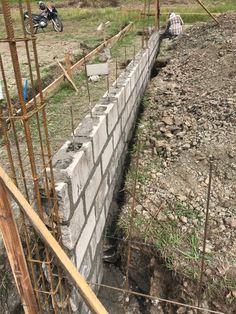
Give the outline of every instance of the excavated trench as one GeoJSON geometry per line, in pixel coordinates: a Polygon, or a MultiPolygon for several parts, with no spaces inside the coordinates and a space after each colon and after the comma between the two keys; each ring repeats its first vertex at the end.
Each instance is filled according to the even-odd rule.
{"type": "MultiPolygon", "coordinates": [[[[210,202],[210,212],[206,242],[206,254],[200,306],[207,311],[197,311],[202,313],[212,310],[221,313],[236,314],[236,273],[235,254],[236,250],[235,235],[236,226],[235,213],[236,204],[235,173],[236,165],[235,138],[235,108],[236,104],[235,73],[235,47],[236,42],[235,31],[236,13],[229,13],[219,17],[221,28],[216,27],[213,22],[197,24],[187,30],[184,35],[170,44],[166,52],[172,56],[169,64],[165,59],[157,63],[152,72],[154,78],[150,83],[146,93],[145,112],[141,110],[139,118],[143,127],[140,136],[145,144],[140,157],[140,164],[141,173],[138,190],[142,194],[141,203],[155,214],[158,208],[162,208],[158,221],[153,223],[151,214],[136,203],[135,208],[136,217],[131,246],[131,258],[129,264],[129,289],[135,291],[182,303],[190,306],[176,305],[140,298],[130,298],[129,307],[124,308],[122,292],[113,300],[114,291],[101,290],[101,299],[112,313],[190,314],[197,313],[191,306],[198,306],[200,269],[202,257],[207,193],[209,181],[209,159],[213,157],[214,168],[212,192],[210,202]],[[156,202],[157,208],[152,207],[146,195],[156,202]],[[149,232],[145,226],[150,226],[154,229],[149,232]],[[139,244],[144,242],[149,245],[139,244]]],[[[120,219],[115,219],[107,233],[113,240],[105,239],[106,271],[104,277],[105,284],[122,288],[127,268],[128,235],[127,231],[132,197],[126,194],[118,193],[115,207],[120,208],[120,219]],[[119,280],[108,280],[119,272],[119,280]]],[[[134,153],[130,160],[135,161],[134,153]]],[[[131,164],[126,163],[127,171],[131,164]]]]}
{"type": "MultiPolygon", "coordinates": [[[[181,283],[181,279],[172,271],[168,268],[165,260],[161,258],[154,246],[141,243],[137,238],[130,241],[131,258],[128,269],[128,286],[125,286],[129,242],[118,224],[120,213],[126,201],[125,187],[126,177],[130,169],[133,148],[137,140],[136,136],[137,128],[144,112],[144,104],[142,100],[140,108],[132,138],[129,145],[128,152],[125,163],[125,168],[121,176],[114,194],[114,200],[111,205],[105,231],[103,250],[104,272],[103,281],[99,293],[99,298],[106,308],[109,313],[124,314],[128,313],[139,314],[158,314],[167,314],[182,313],[177,306],[142,296],[142,294],[156,296],[160,298],[170,300],[176,298],[176,291],[178,291],[178,287],[181,283]],[[138,293],[140,295],[128,295],[122,292],[111,289],[105,287],[106,285],[114,288],[125,289],[138,293]]],[[[164,68],[170,61],[169,57],[160,58],[155,62],[151,72],[151,79],[156,77],[162,68],[164,68]]],[[[189,310],[189,314],[194,313],[189,310]]]]}

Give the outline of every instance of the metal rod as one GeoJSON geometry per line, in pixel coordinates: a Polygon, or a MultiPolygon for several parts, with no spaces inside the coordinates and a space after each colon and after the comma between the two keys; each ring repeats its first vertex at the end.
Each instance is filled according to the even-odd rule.
{"type": "Polygon", "coordinates": [[[208,230],[209,212],[210,203],[211,191],[212,175],[213,161],[211,157],[210,159],[209,178],[208,188],[207,199],[206,210],[205,223],[204,232],[203,247],[201,263],[200,277],[198,291],[198,306],[200,306],[202,295],[201,293],[203,280],[203,275],[205,263],[206,245],[207,236],[208,230]]]}
{"type": "Polygon", "coordinates": [[[66,272],[71,281],[75,284],[84,300],[91,311],[96,314],[108,314],[106,310],[96,296],[92,290],[78,271],[72,262],[52,235],[47,228],[43,222],[14,184],[1,167],[0,168],[0,178],[2,179],[3,183],[14,198],[17,203],[22,209],[43,241],[50,249],[55,255],[57,259],[66,272]]]}
{"type": "MultiPolygon", "coordinates": [[[[131,211],[131,215],[129,223],[128,234],[128,240],[131,241],[133,236],[133,228],[134,220],[136,213],[135,211],[136,201],[137,186],[138,178],[139,163],[140,155],[140,140],[138,140],[136,156],[135,161],[135,175],[133,185],[132,198],[131,211]]],[[[130,242],[128,242],[127,255],[126,271],[125,276],[125,281],[124,286],[127,291],[129,287],[129,267],[130,265],[132,252],[131,251],[131,246],[130,242]]],[[[126,294],[124,294],[124,304],[126,301],[126,294]]]]}
{"type": "Polygon", "coordinates": [[[126,72],[127,62],[127,50],[125,45],[124,49],[125,51],[124,52],[125,60],[124,64],[125,62],[125,70],[126,72]]]}
{"type": "Polygon", "coordinates": [[[107,79],[107,90],[108,102],[110,99],[110,86],[109,79],[109,75],[110,74],[106,75],[107,79]]]}
{"type": "Polygon", "coordinates": [[[71,122],[72,133],[73,139],[73,148],[75,151],[75,135],[74,128],[75,130],[74,125],[74,124],[73,109],[71,104],[70,108],[71,122]]]}
{"type": "Polygon", "coordinates": [[[92,119],[92,107],[91,98],[89,84],[88,76],[87,67],[87,63],[86,58],[85,51],[83,52],[84,56],[84,64],[85,68],[86,84],[87,90],[89,103],[90,113],[92,119]]]}
{"type": "Polygon", "coordinates": [[[186,304],[170,300],[169,300],[155,296],[153,296],[146,294],[133,291],[120,288],[102,284],[97,283],[89,282],[90,285],[94,285],[105,288],[110,289],[116,291],[122,292],[128,294],[134,295],[147,298],[148,299],[157,300],[160,302],[164,302],[170,304],[181,306],[192,309],[200,310],[208,313],[219,314],[225,314],[227,313],[211,310],[204,308],[199,307],[190,305],[191,304],[186,304]]]}
{"type": "Polygon", "coordinates": [[[118,62],[116,58],[116,65],[115,70],[116,84],[116,88],[118,88],[118,81],[117,83],[118,75],[118,62]]]}

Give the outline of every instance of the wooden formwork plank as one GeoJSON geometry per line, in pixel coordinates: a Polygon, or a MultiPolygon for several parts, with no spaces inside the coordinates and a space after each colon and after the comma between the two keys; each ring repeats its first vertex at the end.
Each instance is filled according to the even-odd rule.
{"type": "Polygon", "coordinates": [[[91,311],[96,314],[108,314],[105,308],[97,298],[95,294],[82,276],[78,271],[69,258],[63,250],[59,244],[49,231],[43,222],[38,215],[24,197],[4,170],[0,166],[0,179],[9,192],[22,209],[25,214],[33,226],[37,233],[43,241],[50,249],[55,255],[64,270],[72,282],[77,288],[83,299],[91,311]]]}
{"type": "Polygon", "coordinates": [[[24,253],[17,227],[13,215],[11,208],[10,202],[8,198],[5,182],[4,184],[0,178],[0,230],[2,234],[3,240],[11,267],[16,284],[20,297],[22,305],[26,314],[38,314],[38,308],[32,284],[30,278],[24,253]]]}
{"type": "MultiPolygon", "coordinates": [[[[89,53],[83,58],[81,59],[70,68],[70,71],[72,74],[79,70],[84,63],[88,61],[104,48],[111,44],[113,44],[116,42],[123,36],[128,32],[129,32],[133,25],[132,21],[123,29],[117,34],[111,38],[105,41],[96,48],[89,53]]],[[[62,74],[42,91],[42,94],[44,98],[46,97],[58,87],[64,80],[64,74],[62,74]]],[[[39,102],[40,102],[40,94],[35,95],[35,100],[33,99],[26,103],[26,108],[29,109],[34,103],[34,101],[39,102]]]]}

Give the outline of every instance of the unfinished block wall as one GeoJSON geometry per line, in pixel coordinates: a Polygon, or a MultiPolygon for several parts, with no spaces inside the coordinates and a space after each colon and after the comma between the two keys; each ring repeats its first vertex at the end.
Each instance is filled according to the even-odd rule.
{"type": "MultiPolygon", "coordinates": [[[[56,187],[59,199],[59,205],[62,218],[61,228],[63,245],[80,272],[90,282],[101,282],[103,273],[102,268],[102,237],[115,187],[122,172],[127,149],[135,124],[140,102],[148,82],[159,44],[159,34],[153,34],[148,43],[148,48],[140,51],[114,84],[92,110],[92,115],[88,114],[75,130],[75,140],[78,147],[78,151],[70,151],[69,146],[70,142],[66,142],[56,154],[53,161],[56,180],[56,187]]],[[[76,294],[74,294],[73,307],[74,312],[78,309],[78,302],[76,294]]],[[[78,312],[87,313],[86,306],[78,312]]]]}

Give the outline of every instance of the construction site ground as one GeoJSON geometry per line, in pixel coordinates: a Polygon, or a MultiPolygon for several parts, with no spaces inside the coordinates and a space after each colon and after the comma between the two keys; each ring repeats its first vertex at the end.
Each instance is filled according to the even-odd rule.
{"type": "MultiPolygon", "coordinates": [[[[119,224],[126,235],[132,224],[132,241],[147,243],[147,246],[133,244],[133,257],[130,264],[130,275],[139,287],[149,273],[150,285],[145,293],[197,306],[199,298],[199,283],[201,268],[207,199],[209,185],[210,161],[213,165],[209,213],[200,306],[225,313],[236,313],[236,248],[235,235],[236,221],[235,217],[236,201],[235,173],[236,169],[236,131],[235,127],[236,85],[236,13],[231,13],[219,16],[220,27],[215,22],[197,23],[188,29],[177,39],[163,41],[162,52],[157,60],[158,74],[150,83],[143,104],[144,110],[138,125],[137,140],[132,159],[132,166],[126,181],[126,188],[132,191],[136,175],[137,149],[141,145],[137,175],[136,198],[134,214],[131,209],[133,202],[132,197],[128,193],[119,224]],[[136,272],[140,265],[145,267],[142,271],[136,272]],[[145,257],[140,257],[142,250],[145,257]]],[[[193,309],[169,305],[164,303],[155,302],[149,307],[150,313],[196,313],[193,309]]]]}
{"type": "MultiPolygon", "coordinates": [[[[234,124],[235,90],[235,14],[220,17],[221,28],[216,27],[214,23],[204,24],[197,24],[188,30],[179,40],[171,41],[166,40],[163,44],[167,48],[162,57],[171,60],[151,82],[144,101],[145,110],[140,126],[142,140],[144,144],[141,156],[138,191],[141,202],[155,213],[157,207],[162,209],[157,224],[160,228],[156,228],[156,220],[150,219],[150,214],[137,204],[136,208],[137,216],[134,230],[139,233],[138,239],[155,246],[154,253],[148,250],[145,260],[150,262],[150,280],[147,293],[174,298],[166,287],[160,291],[156,288],[160,272],[158,272],[159,259],[151,258],[158,255],[164,263],[176,276],[180,291],[176,299],[186,302],[194,302],[200,262],[203,229],[209,169],[209,156],[214,155],[214,165],[209,234],[207,250],[207,270],[204,276],[204,284],[210,293],[220,286],[223,293],[209,298],[210,303],[201,305],[223,310],[227,313],[234,313],[236,292],[234,239],[236,222],[233,213],[235,209],[235,190],[234,177],[236,169],[236,159],[234,150],[235,134],[234,124]],[[159,206],[153,206],[142,194],[149,195],[159,206]]],[[[65,52],[71,51],[73,63],[103,40],[105,35],[96,32],[96,27],[102,22],[113,21],[105,36],[117,33],[124,24],[140,15],[131,12],[121,13],[117,7],[117,19],[113,25],[114,15],[113,9],[99,9],[96,14],[86,9],[80,9],[80,19],[77,18],[75,7],[58,8],[64,25],[64,33],[55,33],[50,24],[44,32],[37,34],[37,45],[44,87],[62,73],[53,57],[63,60],[65,52]]],[[[70,104],[74,103],[74,122],[76,126],[90,109],[84,72],[74,78],[81,89],[79,98],[66,80],[62,85],[47,101],[48,124],[53,154],[71,133],[70,104]]],[[[14,289],[14,282],[3,253],[0,257],[0,271],[1,275],[0,290],[1,297],[0,306],[7,313],[14,310],[19,313],[17,293],[14,289]]],[[[137,30],[135,27],[131,36],[118,43],[113,54],[113,61],[117,59],[120,66],[124,61],[124,51],[127,46],[127,59],[133,58],[134,48],[129,42],[133,41],[136,51],[141,47],[141,37],[133,38],[137,30]]],[[[107,82],[105,77],[96,83],[90,82],[92,105],[103,95],[107,88],[107,82]]],[[[9,88],[14,88],[15,83],[12,77],[8,46],[0,44],[0,49],[8,79],[9,88]]],[[[149,303],[151,313],[172,313],[170,308],[158,303],[149,303]]],[[[27,68],[27,61],[21,52],[21,43],[19,49],[22,72],[27,68]]],[[[2,29],[3,17],[0,13],[0,36],[5,37],[2,29]]],[[[2,146],[0,152],[1,160],[5,160],[6,153],[2,146]]],[[[166,1],[165,14],[170,8],[170,2],[166,1]]],[[[104,61],[104,53],[94,61],[104,61]]],[[[126,184],[132,184],[132,172],[126,184]]],[[[129,7],[133,6],[135,2],[127,1],[129,7]]],[[[115,75],[113,70],[110,80],[114,81],[115,75]]],[[[173,0],[171,4],[178,7],[178,2],[173,0]]],[[[146,18],[145,27],[151,22],[146,18]]],[[[36,139],[34,145],[36,151],[38,143],[36,139]]],[[[121,216],[120,225],[125,227],[121,216]]],[[[127,211],[124,207],[124,214],[127,218],[127,211]]],[[[144,271],[143,264],[138,270],[144,271]]],[[[24,140],[22,131],[22,149],[24,140]]],[[[30,127],[34,130],[34,122],[30,127]]],[[[114,71],[115,65],[114,61],[112,66],[114,71]]],[[[38,12],[35,5],[34,12],[38,12]]]]}

